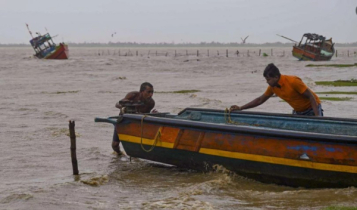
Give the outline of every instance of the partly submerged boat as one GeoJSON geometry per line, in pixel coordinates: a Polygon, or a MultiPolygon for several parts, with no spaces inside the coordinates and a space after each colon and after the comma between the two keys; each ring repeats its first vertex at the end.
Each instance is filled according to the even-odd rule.
{"type": "Polygon", "coordinates": [[[30,41],[30,43],[33,48],[35,52],[35,56],[38,58],[45,59],[68,59],[69,55],[68,45],[64,43],[61,43],[58,45],[53,42],[52,38],[49,33],[43,34],[45,35],[40,35],[39,33],[35,33],[39,35],[37,37],[33,37],[31,32],[28,27],[29,32],[32,37],[30,41]]]}
{"type": "Polygon", "coordinates": [[[186,168],[206,171],[214,168],[215,165],[220,165],[233,172],[266,183],[274,183],[288,186],[313,188],[318,187],[340,187],[357,186],[357,120],[342,118],[297,116],[293,115],[242,111],[229,113],[219,110],[187,108],[177,115],[172,115],[167,113],[151,114],[128,114],[106,118],[96,118],[95,122],[106,122],[114,125],[127,155],[186,168]]]}
{"type": "Polygon", "coordinates": [[[293,56],[299,59],[300,60],[323,61],[327,61],[331,59],[335,52],[334,45],[331,38],[327,40],[324,36],[319,35],[315,34],[307,33],[303,35],[301,40],[297,45],[293,46],[293,50],[292,52],[293,56]]]}
{"type": "Polygon", "coordinates": [[[317,61],[327,61],[331,59],[335,52],[334,45],[331,38],[327,40],[325,37],[317,34],[311,33],[305,33],[302,37],[300,42],[297,42],[293,40],[283,36],[279,35],[277,36],[280,36],[291,41],[295,42],[295,45],[293,46],[292,55],[300,60],[317,61]]]}

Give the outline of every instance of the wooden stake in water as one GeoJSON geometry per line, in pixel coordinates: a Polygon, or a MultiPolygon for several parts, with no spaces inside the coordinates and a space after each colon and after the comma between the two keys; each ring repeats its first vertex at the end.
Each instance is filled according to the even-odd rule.
{"type": "Polygon", "coordinates": [[[76,154],[76,138],[75,131],[74,126],[75,128],[75,122],[73,121],[69,121],[69,129],[70,133],[71,147],[70,146],[71,154],[72,165],[73,171],[73,175],[77,175],[79,174],[78,167],[77,159],[76,154]]]}

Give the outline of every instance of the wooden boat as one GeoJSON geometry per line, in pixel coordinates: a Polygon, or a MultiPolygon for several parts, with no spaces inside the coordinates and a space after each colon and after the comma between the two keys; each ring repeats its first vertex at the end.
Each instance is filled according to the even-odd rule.
{"type": "Polygon", "coordinates": [[[297,116],[293,115],[243,111],[228,113],[221,110],[187,108],[175,116],[168,113],[150,114],[127,114],[106,118],[96,118],[95,122],[106,122],[115,125],[117,133],[128,156],[130,156],[202,171],[212,170],[215,165],[221,165],[227,169],[243,176],[267,183],[273,183],[295,187],[305,187],[309,188],[324,187],[340,187],[357,186],[357,120],[342,118],[297,116]]]}
{"type": "Polygon", "coordinates": [[[26,23],[29,32],[32,37],[30,41],[30,43],[33,48],[35,52],[35,56],[38,58],[43,59],[68,59],[69,55],[68,45],[64,43],[61,43],[58,45],[53,42],[52,38],[49,33],[43,34],[45,35],[40,35],[39,33],[35,33],[39,35],[38,36],[33,38],[32,33],[29,29],[27,24],[26,23]]]}
{"type": "Polygon", "coordinates": [[[335,52],[334,45],[333,41],[332,43],[332,38],[326,40],[326,38],[320,35],[316,34],[307,33],[302,36],[302,37],[301,41],[293,46],[293,50],[292,52],[293,56],[299,59],[299,60],[320,61],[327,61],[331,59],[335,52]]]}

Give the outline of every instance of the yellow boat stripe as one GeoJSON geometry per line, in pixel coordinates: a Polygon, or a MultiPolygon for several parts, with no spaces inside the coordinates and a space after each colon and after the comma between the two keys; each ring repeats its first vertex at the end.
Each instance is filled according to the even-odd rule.
{"type": "MultiPolygon", "coordinates": [[[[139,137],[129,135],[121,134],[120,133],[119,138],[122,141],[126,141],[128,142],[140,144],[141,142],[141,138],[139,137]]],[[[174,143],[162,142],[160,138],[159,138],[157,142],[156,146],[167,148],[174,148],[174,143]]],[[[143,144],[146,145],[153,145],[155,140],[156,139],[151,139],[143,138],[142,141],[143,144]]]]}
{"type": "MultiPolygon", "coordinates": [[[[200,148],[199,153],[204,154],[237,159],[253,161],[258,162],[276,164],[290,166],[320,170],[353,173],[357,173],[357,167],[355,166],[342,165],[338,165],[323,163],[319,163],[313,162],[306,160],[296,160],[284,158],[267,156],[234,152],[212,149],[204,148],[200,148]]],[[[141,142],[141,138],[135,136],[120,134],[119,137],[120,140],[123,141],[140,144],[141,142]]],[[[157,142],[156,146],[165,148],[174,149],[174,143],[162,142],[160,137],[157,142]]],[[[153,145],[155,140],[156,139],[151,139],[143,138],[142,143],[145,145],[153,145]]]]}
{"type": "Polygon", "coordinates": [[[294,160],[285,158],[273,157],[269,156],[257,155],[242,153],[234,152],[219,150],[205,148],[201,148],[198,153],[223,157],[239,159],[267,163],[283,165],[298,167],[329,171],[344,172],[353,173],[357,173],[357,166],[338,165],[322,163],[318,163],[309,161],[301,160],[294,160]]]}

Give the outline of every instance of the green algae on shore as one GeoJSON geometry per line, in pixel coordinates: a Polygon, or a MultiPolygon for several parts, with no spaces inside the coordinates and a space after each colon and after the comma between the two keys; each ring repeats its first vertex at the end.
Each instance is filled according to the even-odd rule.
{"type": "Polygon", "coordinates": [[[52,92],[48,92],[44,91],[40,93],[44,94],[60,94],[73,93],[77,93],[80,91],[78,90],[76,91],[62,91],[52,92]]]}
{"type": "Polygon", "coordinates": [[[322,209],[324,210],[357,210],[357,207],[340,206],[332,206],[328,207],[322,209]]]}
{"type": "Polygon", "coordinates": [[[179,93],[183,94],[188,93],[193,93],[200,92],[200,90],[180,90],[178,91],[160,91],[156,92],[155,90],[155,93],[170,93],[181,94],[179,93]]]}
{"type": "Polygon", "coordinates": [[[344,98],[336,97],[319,97],[320,100],[331,101],[348,101],[352,99],[351,97],[342,97],[344,98]]]}
{"type": "Polygon", "coordinates": [[[316,81],[315,83],[316,85],[331,86],[357,86],[357,81],[356,79],[353,79],[349,80],[344,80],[328,81],[316,81]]]}
{"type": "Polygon", "coordinates": [[[305,66],[308,67],[334,67],[339,68],[352,67],[357,66],[357,63],[353,63],[355,64],[309,64],[305,66]]]}
{"type": "Polygon", "coordinates": [[[353,92],[339,91],[328,91],[326,92],[314,92],[317,94],[335,94],[350,95],[357,95],[357,92],[353,92]]]}
{"type": "MultiPolygon", "coordinates": [[[[349,101],[353,98],[351,97],[342,97],[344,98],[336,97],[319,97],[320,100],[325,101],[349,101]]],[[[285,100],[281,100],[278,102],[286,102],[285,100]]]]}

